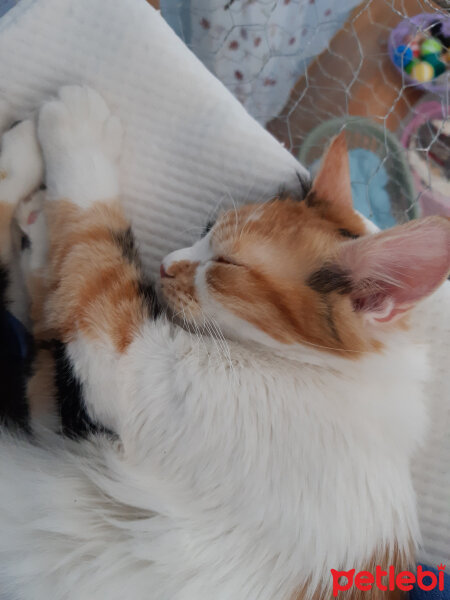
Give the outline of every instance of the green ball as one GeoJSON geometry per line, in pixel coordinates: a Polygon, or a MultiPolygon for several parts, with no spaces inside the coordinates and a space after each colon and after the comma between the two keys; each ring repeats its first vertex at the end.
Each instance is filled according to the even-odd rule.
{"type": "Polygon", "coordinates": [[[407,74],[411,75],[412,70],[416,64],[417,66],[421,61],[417,58],[413,58],[412,61],[407,64],[404,69],[405,70],[407,74]]]}
{"type": "Polygon", "coordinates": [[[435,38],[431,37],[422,42],[420,49],[421,57],[429,54],[440,54],[442,51],[442,45],[440,41],[435,38]]]}
{"type": "Polygon", "coordinates": [[[423,60],[429,63],[433,67],[435,75],[435,77],[437,77],[446,71],[446,65],[440,59],[440,55],[436,54],[428,54],[423,57],[423,60]]]}

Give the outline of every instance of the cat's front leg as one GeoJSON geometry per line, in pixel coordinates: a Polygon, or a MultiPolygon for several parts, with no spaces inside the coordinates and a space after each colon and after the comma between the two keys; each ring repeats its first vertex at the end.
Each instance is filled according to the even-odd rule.
{"type": "Polygon", "coordinates": [[[110,112],[103,99],[91,89],[79,86],[62,88],[58,98],[45,104],[39,116],[39,137],[46,162],[47,202],[46,211],[50,237],[49,290],[45,309],[49,327],[55,330],[64,345],[66,358],[80,387],[82,396],[90,415],[107,427],[115,429],[117,420],[117,395],[123,393],[124,374],[121,370],[121,358],[154,308],[154,298],[142,284],[142,277],[129,223],[123,213],[118,200],[119,189],[116,163],[120,153],[122,133],[120,122],[110,112]]]}
{"type": "Polygon", "coordinates": [[[18,123],[3,134],[1,142],[0,165],[0,306],[4,307],[8,305],[19,318],[25,318],[25,311],[22,286],[18,280],[19,276],[19,267],[17,263],[19,256],[19,252],[14,252],[16,240],[14,234],[19,232],[14,229],[15,222],[14,217],[19,203],[35,191],[43,181],[43,161],[37,138],[35,125],[32,120],[26,120],[18,123]]]}

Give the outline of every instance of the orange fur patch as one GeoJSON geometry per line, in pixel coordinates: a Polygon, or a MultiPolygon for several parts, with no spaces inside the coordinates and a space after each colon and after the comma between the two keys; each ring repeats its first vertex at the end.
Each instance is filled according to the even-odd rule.
{"type": "Polygon", "coordinates": [[[109,338],[118,352],[123,352],[131,342],[148,314],[148,310],[140,292],[140,269],[138,264],[125,258],[123,252],[114,236],[128,229],[129,225],[118,203],[98,203],[88,210],[83,210],[68,201],[58,201],[48,207],[47,214],[50,233],[50,265],[48,281],[48,295],[45,308],[46,327],[57,331],[61,340],[68,343],[78,330],[91,339],[109,338]]]}
{"type": "Polygon", "coordinates": [[[207,283],[216,300],[237,316],[247,321],[277,341],[288,344],[305,343],[335,352],[350,351],[356,353],[375,348],[375,344],[363,336],[348,299],[337,290],[326,294],[318,293],[308,283],[308,279],[326,263],[333,260],[341,244],[348,243],[348,235],[342,235],[341,229],[356,237],[365,233],[363,222],[350,207],[342,205],[339,214],[328,220],[322,216],[322,207],[288,200],[274,200],[266,205],[249,206],[228,214],[218,222],[213,232],[213,244],[218,254],[224,254],[237,264],[214,263],[207,272],[207,283]]]}

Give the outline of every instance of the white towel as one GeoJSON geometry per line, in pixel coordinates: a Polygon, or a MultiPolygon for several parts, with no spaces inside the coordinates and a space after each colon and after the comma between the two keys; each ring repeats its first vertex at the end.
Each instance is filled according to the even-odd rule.
{"type": "MultiPolygon", "coordinates": [[[[0,124],[31,110],[65,83],[85,83],[99,90],[124,123],[127,132],[121,168],[123,195],[127,210],[133,222],[146,268],[156,274],[161,257],[172,250],[192,242],[209,218],[219,207],[250,200],[265,200],[283,187],[298,188],[297,171],[303,172],[297,161],[254,121],[222,85],[202,66],[145,0],[23,0],[0,21],[0,124]]],[[[427,317],[433,321],[433,331],[428,328],[435,341],[436,383],[430,391],[437,427],[428,448],[419,457],[415,466],[425,546],[422,558],[434,564],[438,561],[450,562],[450,390],[448,356],[450,348],[450,291],[448,287],[427,306],[427,317]],[[446,324],[442,320],[443,302],[446,306],[446,324]]]]}

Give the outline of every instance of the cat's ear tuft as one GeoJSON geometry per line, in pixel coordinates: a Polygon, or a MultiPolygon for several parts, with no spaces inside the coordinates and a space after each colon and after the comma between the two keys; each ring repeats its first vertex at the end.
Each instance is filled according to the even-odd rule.
{"type": "Polygon", "coordinates": [[[319,202],[344,208],[352,208],[352,197],[350,173],[347,145],[344,131],[337,136],[333,138],[321,161],[321,165],[313,183],[309,196],[319,202]]]}
{"type": "Polygon", "coordinates": [[[351,297],[355,311],[364,312],[373,322],[388,322],[410,309],[417,303],[435,291],[448,276],[450,269],[450,220],[442,217],[428,217],[373,235],[369,235],[342,245],[338,259],[339,265],[349,273],[352,281],[351,297]]]}

